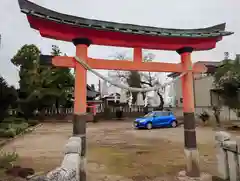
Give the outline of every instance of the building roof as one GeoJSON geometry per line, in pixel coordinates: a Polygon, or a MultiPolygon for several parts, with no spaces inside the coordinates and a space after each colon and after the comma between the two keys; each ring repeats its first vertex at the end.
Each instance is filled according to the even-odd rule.
{"type": "MultiPolygon", "coordinates": [[[[207,67],[207,71],[204,73],[213,73],[216,69],[217,67],[221,65],[222,61],[212,62],[214,61],[199,61],[194,64],[201,64],[206,66],[207,67]]],[[[174,78],[180,75],[180,73],[174,72],[167,75],[167,76],[171,78],[174,78]]]]}
{"type": "Polygon", "coordinates": [[[20,8],[23,13],[42,19],[46,19],[52,21],[63,24],[67,24],[72,26],[76,26],[91,29],[104,30],[120,32],[125,33],[151,35],[153,36],[174,37],[201,38],[221,37],[233,34],[233,32],[225,31],[225,23],[205,28],[197,29],[176,29],[162,28],[146,26],[142,26],[130,24],[125,24],[105,21],[101,21],[97,20],[84,18],[80,17],[72,16],[56,12],[45,8],[31,2],[27,0],[18,0],[19,2],[20,8]]]}

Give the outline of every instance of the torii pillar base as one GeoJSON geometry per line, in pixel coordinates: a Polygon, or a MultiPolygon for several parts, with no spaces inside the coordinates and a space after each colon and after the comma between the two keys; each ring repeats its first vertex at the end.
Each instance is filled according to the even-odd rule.
{"type": "Polygon", "coordinates": [[[181,63],[183,67],[185,70],[189,70],[182,78],[182,89],[183,101],[184,123],[184,138],[185,148],[184,150],[187,164],[186,165],[187,176],[192,177],[200,177],[199,158],[199,153],[197,147],[196,134],[195,125],[194,104],[193,80],[192,64],[191,59],[191,54],[193,50],[193,48],[189,47],[185,47],[183,48],[178,50],[177,53],[179,53],[181,57],[181,63]]]}

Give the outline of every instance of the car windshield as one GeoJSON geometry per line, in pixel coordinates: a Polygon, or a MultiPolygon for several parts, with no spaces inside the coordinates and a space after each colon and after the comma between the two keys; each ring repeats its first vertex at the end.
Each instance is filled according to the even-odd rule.
{"type": "Polygon", "coordinates": [[[151,112],[147,114],[143,117],[153,117],[155,113],[153,112],[151,112]]]}

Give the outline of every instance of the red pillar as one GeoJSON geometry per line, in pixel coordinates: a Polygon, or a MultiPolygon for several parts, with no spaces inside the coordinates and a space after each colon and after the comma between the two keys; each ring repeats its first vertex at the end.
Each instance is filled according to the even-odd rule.
{"type": "Polygon", "coordinates": [[[200,176],[199,165],[199,155],[197,147],[196,136],[195,124],[194,107],[194,102],[193,81],[192,65],[191,58],[191,53],[193,49],[189,47],[185,47],[185,48],[180,49],[177,51],[181,56],[181,63],[183,67],[185,70],[189,70],[187,74],[185,74],[182,78],[182,89],[183,101],[184,123],[184,139],[185,147],[184,151],[186,156],[187,166],[187,175],[191,177],[198,177],[200,176]]]}
{"type": "MultiPolygon", "coordinates": [[[[87,106],[87,71],[80,63],[76,62],[75,71],[75,87],[74,94],[75,98],[74,103],[74,107],[73,128],[73,135],[78,136],[80,136],[82,140],[81,144],[82,144],[81,156],[80,173],[80,181],[86,181],[86,126],[87,116],[86,112],[87,106]]],[[[76,56],[83,60],[84,61],[86,61],[88,57],[87,53],[88,49],[89,44],[90,46],[90,41],[87,39],[79,38],[81,39],[74,39],[73,42],[76,47],[76,56]]]]}
{"type": "Polygon", "coordinates": [[[137,63],[142,63],[143,62],[142,53],[142,48],[134,48],[133,53],[133,61],[137,63]]]}
{"type": "MultiPolygon", "coordinates": [[[[81,114],[86,113],[87,103],[87,98],[86,100],[87,94],[87,87],[86,89],[87,81],[87,71],[81,64],[76,62],[75,73],[75,82],[74,99],[75,97],[74,104],[74,113],[77,114],[81,114]]],[[[80,45],[76,45],[76,56],[77,56],[83,60],[86,60],[87,56],[87,50],[88,46],[83,44],[78,44],[80,45]]]]}

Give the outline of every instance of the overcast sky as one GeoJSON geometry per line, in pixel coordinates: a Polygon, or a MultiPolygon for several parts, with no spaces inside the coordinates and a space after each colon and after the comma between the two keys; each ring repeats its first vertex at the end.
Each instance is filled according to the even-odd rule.
{"type": "MultiPolygon", "coordinates": [[[[224,52],[228,51],[233,57],[236,53],[240,53],[240,12],[239,10],[240,4],[239,0],[153,0],[91,0],[32,0],[33,2],[46,7],[63,13],[101,20],[120,22],[170,28],[201,28],[225,22],[227,23],[227,30],[236,32],[231,37],[225,37],[222,41],[217,44],[217,48],[213,50],[205,52],[198,52],[193,54],[193,61],[213,61],[222,60],[224,52]]],[[[38,32],[30,28],[25,16],[20,12],[17,0],[0,0],[0,32],[2,35],[2,40],[0,50],[0,74],[11,84],[16,86],[18,79],[18,73],[15,67],[11,64],[10,60],[20,47],[26,44],[37,44],[44,54],[48,54],[51,50],[51,45],[56,43],[61,49],[61,51],[70,55],[74,55],[75,51],[74,46],[70,43],[61,42],[40,37],[38,32]]],[[[127,51],[131,54],[131,50],[127,49],[122,49],[111,47],[107,47],[91,46],[89,52],[89,57],[108,58],[116,52],[127,51]]],[[[156,59],[163,62],[178,62],[179,58],[178,54],[174,52],[151,51],[156,54],[156,59]]],[[[97,83],[98,79],[92,75],[88,75],[88,83],[97,83]]]]}

